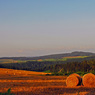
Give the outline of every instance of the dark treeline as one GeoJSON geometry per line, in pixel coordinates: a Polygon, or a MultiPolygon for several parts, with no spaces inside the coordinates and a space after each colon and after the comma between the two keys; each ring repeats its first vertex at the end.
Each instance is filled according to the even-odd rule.
{"type": "Polygon", "coordinates": [[[59,72],[65,72],[69,73],[80,72],[90,72],[95,73],[95,59],[90,59],[92,60],[85,60],[81,62],[69,62],[65,64],[59,64],[53,65],[50,67],[50,71],[52,72],[56,72],[54,73],[59,72]]]}
{"type": "Polygon", "coordinates": [[[36,61],[30,61],[23,63],[11,63],[7,64],[9,63],[5,64],[0,64],[0,68],[5,68],[14,69],[23,70],[38,71],[44,71],[49,70],[54,73],[59,72],[64,73],[64,72],[68,73],[79,72],[79,71],[84,72],[95,72],[95,59],[89,59],[91,60],[86,60],[80,61],[76,60],[78,61],[68,62],[65,63],[64,61],[44,61],[40,62],[36,61]]]}
{"type": "Polygon", "coordinates": [[[48,70],[50,66],[56,64],[60,64],[60,62],[56,62],[50,61],[52,62],[48,61],[44,61],[40,62],[36,61],[28,61],[26,62],[22,63],[24,62],[20,63],[12,63],[0,64],[0,68],[7,68],[12,69],[23,70],[36,71],[43,71],[48,70]]]}

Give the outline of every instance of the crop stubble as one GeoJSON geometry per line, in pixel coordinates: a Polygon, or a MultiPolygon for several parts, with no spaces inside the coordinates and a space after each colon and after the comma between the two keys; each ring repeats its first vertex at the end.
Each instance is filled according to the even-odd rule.
{"type": "Polygon", "coordinates": [[[17,70],[1,69],[0,68],[1,73],[0,74],[0,92],[5,92],[10,88],[11,88],[11,92],[17,95],[78,95],[78,92],[81,95],[85,95],[91,91],[94,93],[95,88],[94,87],[92,88],[84,87],[80,86],[76,87],[67,87],[66,84],[66,78],[68,77],[64,76],[45,76],[46,73],[43,73],[39,72],[41,73],[27,71],[17,70]]]}

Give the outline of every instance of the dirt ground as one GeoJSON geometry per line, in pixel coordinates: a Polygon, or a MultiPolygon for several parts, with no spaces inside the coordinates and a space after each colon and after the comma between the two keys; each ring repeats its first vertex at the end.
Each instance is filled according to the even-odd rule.
{"type": "Polygon", "coordinates": [[[95,87],[91,88],[82,86],[78,86],[73,88],[69,87],[66,86],[66,78],[68,77],[64,76],[45,76],[46,73],[38,72],[40,73],[36,72],[25,71],[19,70],[4,69],[0,69],[0,92],[6,92],[10,87],[11,89],[11,93],[14,93],[16,95],[95,95],[95,87]]]}

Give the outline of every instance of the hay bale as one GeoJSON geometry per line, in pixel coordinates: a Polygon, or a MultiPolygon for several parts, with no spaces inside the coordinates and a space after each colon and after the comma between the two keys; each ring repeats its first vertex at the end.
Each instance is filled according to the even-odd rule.
{"type": "Polygon", "coordinates": [[[66,85],[69,87],[74,87],[79,85],[81,81],[81,77],[77,74],[74,73],[74,74],[69,75],[66,80],[66,85]]]}
{"type": "Polygon", "coordinates": [[[86,87],[95,87],[95,75],[91,73],[86,74],[84,75],[82,81],[83,79],[83,85],[86,87]]]}
{"type": "Polygon", "coordinates": [[[78,74],[74,73],[69,76],[73,75],[77,77],[78,77],[79,81],[79,84],[81,84],[82,80],[81,76],[78,74]]]}

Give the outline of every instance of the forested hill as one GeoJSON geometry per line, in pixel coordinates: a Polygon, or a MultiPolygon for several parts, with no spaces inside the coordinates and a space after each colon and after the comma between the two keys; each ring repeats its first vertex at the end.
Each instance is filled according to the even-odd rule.
{"type": "Polygon", "coordinates": [[[46,71],[48,70],[52,72],[57,72],[61,71],[66,73],[75,72],[81,71],[82,72],[94,72],[95,74],[95,55],[94,53],[84,52],[71,52],[73,53],[57,54],[44,56],[36,57],[7,57],[1,58],[0,63],[0,68],[4,68],[15,69],[23,70],[38,71],[46,71]]]}
{"type": "Polygon", "coordinates": [[[64,57],[77,56],[95,56],[95,53],[87,52],[79,52],[77,51],[70,53],[56,54],[55,54],[43,56],[33,57],[4,57],[0,58],[1,59],[7,59],[20,60],[32,60],[45,59],[60,59],[64,57]]]}

